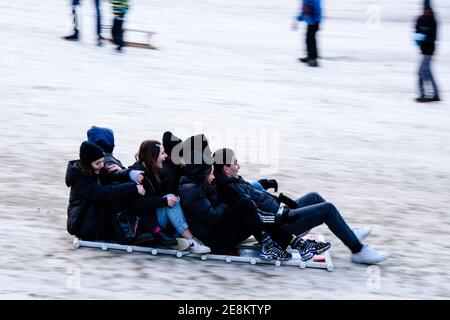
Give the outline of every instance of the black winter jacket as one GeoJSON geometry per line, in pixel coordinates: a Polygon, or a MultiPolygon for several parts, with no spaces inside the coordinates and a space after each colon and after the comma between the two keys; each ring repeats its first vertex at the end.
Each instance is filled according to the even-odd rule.
{"type": "Polygon", "coordinates": [[[163,163],[163,167],[160,172],[160,175],[162,183],[162,191],[164,195],[171,194],[178,195],[178,191],[179,181],[182,174],[180,166],[175,165],[170,159],[166,159],[163,163]]]}
{"type": "Polygon", "coordinates": [[[202,240],[207,236],[212,227],[218,223],[225,211],[229,207],[226,203],[221,203],[216,193],[211,193],[206,195],[200,194],[200,184],[196,181],[184,176],[180,178],[179,193],[181,200],[181,205],[191,232],[197,237],[202,240]]]}
{"type": "Polygon", "coordinates": [[[138,211],[152,213],[156,214],[156,209],[158,208],[167,207],[168,205],[167,199],[163,197],[162,187],[155,181],[153,177],[144,166],[140,162],[136,162],[128,169],[135,170],[139,170],[144,172],[144,177],[143,186],[146,191],[145,195],[142,199],[138,199],[133,205],[133,209],[135,209],[138,211]]]}
{"type": "Polygon", "coordinates": [[[421,15],[418,19],[416,23],[416,32],[423,34],[426,36],[425,40],[421,42],[420,47],[423,55],[433,55],[435,48],[435,44],[437,33],[437,23],[433,15],[421,15]]]}
{"type": "Polygon", "coordinates": [[[232,205],[240,199],[245,198],[254,201],[256,205],[260,210],[272,213],[277,213],[280,206],[275,197],[265,192],[258,190],[240,176],[236,178],[230,178],[221,173],[215,173],[217,187],[220,198],[222,199],[227,203],[232,205]]]}
{"type": "Polygon", "coordinates": [[[111,183],[114,181],[122,182],[129,181],[127,171],[116,173],[108,173],[103,169],[98,176],[89,177],[82,174],[79,165],[79,160],[73,160],[68,163],[65,180],[66,184],[70,189],[69,205],[67,211],[67,229],[70,234],[75,235],[83,239],[98,240],[106,240],[113,239],[113,232],[111,226],[111,219],[113,214],[118,212],[124,208],[129,200],[139,195],[135,183],[131,182],[125,183],[111,183]]]}

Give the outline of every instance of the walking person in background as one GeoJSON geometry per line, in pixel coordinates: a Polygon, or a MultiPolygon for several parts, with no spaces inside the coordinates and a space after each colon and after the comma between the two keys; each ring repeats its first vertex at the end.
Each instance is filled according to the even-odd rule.
{"type": "Polygon", "coordinates": [[[298,21],[303,21],[307,24],[306,41],[307,53],[307,57],[298,59],[304,63],[305,63],[309,66],[314,67],[318,67],[318,63],[317,61],[318,57],[316,36],[322,17],[321,0],[302,0],[302,5],[300,9],[300,13],[296,17],[296,21],[294,21],[293,29],[296,30],[297,29],[298,21]]]}
{"type": "MultiPolygon", "coordinates": [[[[64,37],[65,40],[75,41],[79,40],[79,24],[77,12],[77,7],[81,4],[81,0],[72,0],[72,9],[73,23],[73,27],[74,33],[68,36],[64,37]]],[[[97,43],[100,47],[102,45],[101,26],[101,7],[100,0],[94,0],[94,4],[96,9],[96,25],[97,43]]]]}
{"type": "Polygon", "coordinates": [[[110,0],[112,5],[114,18],[113,20],[112,33],[112,37],[114,42],[117,46],[116,50],[121,51],[124,45],[123,34],[124,32],[123,25],[125,18],[125,16],[129,8],[129,0],[110,0]]]}
{"type": "Polygon", "coordinates": [[[433,56],[435,49],[435,44],[437,32],[437,23],[435,19],[433,11],[431,7],[430,0],[424,0],[424,12],[416,21],[415,40],[420,49],[423,56],[421,62],[418,73],[418,79],[420,95],[416,100],[418,102],[425,102],[440,101],[439,92],[437,85],[432,74],[431,67],[432,56],[433,56]],[[431,96],[427,96],[425,92],[425,84],[430,83],[433,89],[433,93],[431,96]]]}

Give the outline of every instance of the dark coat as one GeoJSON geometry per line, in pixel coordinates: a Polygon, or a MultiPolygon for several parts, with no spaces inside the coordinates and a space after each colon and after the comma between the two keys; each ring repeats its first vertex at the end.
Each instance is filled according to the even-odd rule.
{"type": "Polygon", "coordinates": [[[221,203],[215,191],[205,195],[200,192],[200,183],[185,176],[182,176],[180,180],[179,193],[181,200],[181,205],[191,232],[197,237],[202,240],[208,235],[209,230],[218,223],[228,206],[226,203],[221,203]]]}
{"type": "Polygon", "coordinates": [[[254,201],[258,209],[271,213],[277,213],[280,206],[275,197],[263,191],[257,189],[239,175],[238,178],[230,178],[221,173],[215,173],[217,187],[220,198],[224,200],[227,203],[231,205],[235,204],[240,199],[248,199],[254,201]]]}
{"type": "Polygon", "coordinates": [[[111,226],[111,221],[112,215],[124,209],[129,201],[139,195],[135,183],[131,182],[123,183],[112,183],[115,181],[122,182],[129,181],[127,172],[115,173],[111,174],[102,170],[99,176],[86,176],[81,173],[78,160],[73,160],[68,163],[65,180],[66,184],[70,189],[69,205],[67,211],[67,229],[70,234],[75,235],[83,239],[98,240],[106,240],[113,239],[113,232],[111,226]]]}
{"type": "Polygon", "coordinates": [[[425,39],[420,42],[420,48],[423,55],[433,55],[435,50],[435,44],[437,33],[437,23],[433,15],[422,15],[417,19],[416,26],[416,33],[419,33],[425,35],[425,39]]]}
{"type": "Polygon", "coordinates": [[[180,166],[175,165],[170,159],[166,159],[163,163],[163,167],[160,172],[160,175],[162,183],[162,191],[164,195],[171,194],[178,195],[178,190],[179,182],[181,175],[181,170],[180,166]]]}
{"type": "Polygon", "coordinates": [[[128,169],[135,170],[139,170],[144,172],[144,180],[142,184],[146,191],[145,196],[140,199],[137,199],[133,204],[133,209],[139,212],[144,212],[156,215],[156,209],[158,208],[167,207],[168,205],[167,199],[163,197],[162,187],[155,181],[153,177],[141,163],[137,162],[128,169]]]}

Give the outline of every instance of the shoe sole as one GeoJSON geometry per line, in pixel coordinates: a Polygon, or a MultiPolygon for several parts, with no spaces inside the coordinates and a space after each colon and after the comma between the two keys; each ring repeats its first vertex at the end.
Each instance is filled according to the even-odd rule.
{"type": "Polygon", "coordinates": [[[177,243],[178,244],[170,247],[170,248],[175,250],[184,251],[185,251],[190,248],[190,245],[188,240],[183,238],[176,238],[177,243]]]}
{"type": "Polygon", "coordinates": [[[273,256],[269,255],[267,255],[260,253],[260,258],[264,260],[270,261],[274,260],[281,261],[287,261],[292,259],[292,256],[287,258],[280,258],[282,257],[274,258],[273,256]]]}
{"type": "Polygon", "coordinates": [[[191,253],[198,254],[204,254],[211,253],[211,252],[210,248],[209,250],[204,249],[206,250],[200,250],[196,251],[191,249],[191,253]]]}

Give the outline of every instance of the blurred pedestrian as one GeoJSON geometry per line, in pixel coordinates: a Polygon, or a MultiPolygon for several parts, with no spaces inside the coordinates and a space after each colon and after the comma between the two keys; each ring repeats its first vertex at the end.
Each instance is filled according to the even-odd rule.
{"type": "MultiPolygon", "coordinates": [[[[79,40],[79,27],[77,11],[77,7],[81,4],[81,0],[72,0],[72,9],[73,23],[73,27],[74,33],[68,36],[65,36],[64,39],[67,40],[75,41],[79,40]]],[[[101,26],[101,5],[100,0],[94,0],[94,3],[96,11],[96,27],[97,39],[97,43],[100,47],[102,45],[101,26]]]]}
{"type": "Polygon", "coordinates": [[[416,26],[415,40],[420,49],[423,56],[421,62],[418,72],[418,80],[420,96],[415,100],[418,102],[425,102],[440,101],[439,91],[431,70],[432,57],[435,50],[435,44],[437,32],[437,23],[429,0],[424,0],[424,10],[422,15],[417,19],[416,26]],[[425,85],[428,83],[432,85],[433,93],[431,96],[427,96],[425,90],[425,85]]]}
{"type": "Polygon", "coordinates": [[[112,5],[114,18],[113,19],[112,33],[113,41],[117,46],[117,51],[121,51],[124,45],[123,34],[124,32],[123,25],[125,18],[125,16],[129,8],[129,0],[110,0],[112,5]]]}
{"type": "Polygon", "coordinates": [[[318,60],[318,54],[316,36],[322,17],[321,0],[302,0],[302,5],[299,13],[296,18],[294,29],[298,28],[297,27],[297,21],[303,21],[307,24],[306,39],[307,57],[298,59],[302,62],[305,63],[309,66],[314,67],[318,66],[317,58],[318,60]]]}

